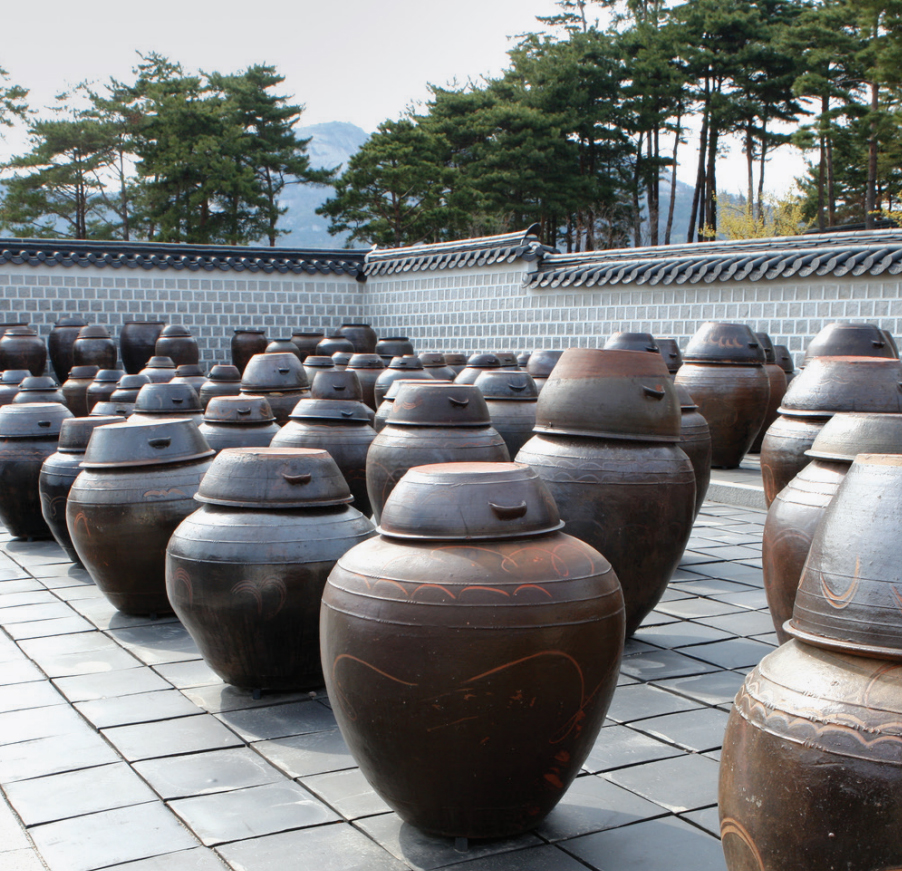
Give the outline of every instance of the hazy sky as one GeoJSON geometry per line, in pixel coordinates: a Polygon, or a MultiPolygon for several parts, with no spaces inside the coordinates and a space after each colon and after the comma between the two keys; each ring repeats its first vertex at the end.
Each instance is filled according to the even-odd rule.
{"type": "MultiPolygon", "coordinates": [[[[455,0],[449,3],[432,0],[265,0],[256,3],[231,0],[154,0],[144,3],[103,0],[48,0],[34,7],[10,1],[5,9],[0,65],[8,70],[13,81],[31,89],[30,104],[36,108],[50,103],[55,93],[86,78],[101,83],[111,76],[127,79],[141,52],[157,51],[191,70],[234,72],[256,63],[273,63],[286,78],[283,90],[307,107],[301,122],[306,125],[329,121],[349,121],[371,133],[381,120],[398,117],[411,102],[427,99],[426,83],[446,84],[499,73],[507,63],[506,51],[515,43],[509,38],[537,28],[536,16],[555,12],[554,0],[455,0]]],[[[768,186],[783,191],[803,169],[801,158],[787,155],[774,161],[768,186]]],[[[745,167],[739,149],[719,173],[722,186],[734,191],[742,187],[745,167]]],[[[23,150],[24,137],[11,131],[0,144],[0,160],[23,150]]],[[[682,151],[680,179],[694,182],[691,146],[682,151]]]]}

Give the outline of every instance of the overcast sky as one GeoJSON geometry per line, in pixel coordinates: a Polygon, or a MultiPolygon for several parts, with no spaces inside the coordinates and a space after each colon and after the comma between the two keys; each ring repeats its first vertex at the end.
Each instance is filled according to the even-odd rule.
{"type": "MultiPolygon", "coordinates": [[[[234,72],[256,63],[274,64],[286,79],[283,91],[307,107],[300,123],[307,125],[330,121],[349,121],[371,133],[382,120],[399,117],[410,103],[427,99],[426,83],[444,84],[498,74],[507,63],[506,51],[515,44],[511,37],[537,28],[536,15],[554,14],[554,0],[455,0],[449,3],[432,0],[241,0],[152,0],[143,4],[123,0],[47,0],[35,6],[10,2],[5,9],[0,65],[8,70],[12,81],[29,88],[32,107],[46,106],[57,92],[86,79],[102,83],[112,76],[127,80],[140,52],[156,51],[192,70],[234,72]]],[[[803,169],[801,157],[775,159],[768,186],[782,192],[803,169]]],[[[731,190],[741,188],[745,174],[741,153],[737,148],[729,166],[719,169],[721,184],[731,190]]],[[[23,150],[24,138],[12,131],[0,145],[0,160],[23,150]]],[[[680,179],[694,183],[691,149],[682,151],[680,179]]]]}

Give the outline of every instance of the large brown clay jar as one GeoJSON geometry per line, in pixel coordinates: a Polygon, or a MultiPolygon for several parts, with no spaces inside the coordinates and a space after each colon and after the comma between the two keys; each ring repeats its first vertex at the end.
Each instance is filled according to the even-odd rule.
{"type": "Polygon", "coordinates": [[[683,356],[684,361],[674,381],[686,387],[709,426],[712,440],[712,466],[716,468],[737,468],[762,426],[767,409],[769,394],[769,380],[764,368],[765,356],[758,340],[750,328],[742,324],[709,322],[702,325],[690,341],[683,356]]]}
{"type": "Polygon", "coordinates": [[[77,316],[61,317],[52,328],[48,337],[48,350],[51,364],[59,382],[64,382],[67,378],[73,365],[73,347],[81,328],[87,325],[87,321],[83,317],[77,316]]]}
{"type": "Polygon", "coordinates": [[[560,359],[538,399],[536,435],[518,452],[517,461],[528,463],[547,484],[571,533],[607,555],[620,579],[625,599],[627,636],[631,635],[661,598],[686,546],[695,516],[696,475],[687,455],[679,448],[681,415],[679,399],[662,357],[644,352],[569,348],[560,359]]]}
{"type": "Polygon", "coordinates": [[[475,386],[483,393],[492,421],[492,425],[505,441],[511,457],[515,457],[524,444],[532,437],[536,419],[538,391],[532,378],[525,371],[515,372],[504,370],[486,370],[476,379],[475,386]]]}
{"type": "Polygon", "coordinates": [[[172,609],[166,594],[165,571],[166,546],[177,525],[197,508],[193,498],[213,454],[192,420],[165,419],[158,422],[125,423],[102,427],[94,431],[86,452],[83,469],[70,490],[66,511],[67,524],[76,552],[100,590],[117,609],[134,615],[170,613],[172,609]]]}
{"type": "Polygon", "coordinates": [[[94,379],[99,370],[96,366],[78,366],[71,369],[68,379],[60,387],[67,406],[76,417],[86,417],[89,412],[87,397],[87,390],[94,379]]]}
{"type": "Polygon", "coordinates": [[[376,346],[378,342],[378,337],[376,333],[369,324],[361,323],[348,323],[342,325],[337,332],[353,344],[353,353],[358,354],[371,354],[376,352],[376,346]]]}
{"type": "Polygon", "coordinates": [[[819,357],[846,356],[867,356],[892,358],[897,356],[894,350],[877,324],[862,322],[834,322],[823,328],[812,340],[806,349],[803,366],[807,366],[811,359],[819,357]]]}
{"type": "Polygon", "coordinates": [[[791,382],[795,374],[794,360],[788,348],[783,345],[774,345],[776,363],[780,365],[786,375],[787,385],[791,382]]]}
{"type": "Polygon", "coordinates": [[[10,534],[19,538],[50,538],[51,533],[43,517],[38,484],[42,463],[56,451],[62,422],[73,416],[63,404],[53,403],[10,404],[0,408],[0,521],[10,534]]]}
{"type": "Polygon", "coordinates": [[[786,376],[781,366],[777,364],[773,343],[767,333],[755,333],[765,352],[766,360],[765,369],[769,382],[769,396],[766,414],[763,422],[749,450],[750,453],[760,453],[763,440],[767,430],[779,415],[779,408],[787,388],[786,376]]]}
{"type": "Polygon", "coordinates": [[[247,364],[241,382],[241,395],[263,396],[269,404],[279,425],[284,425],[297,402],[309,394],[309,387],[305,370],[295,353],[262,353],[254,356],[247,364]]]}
{"type": "Polygon", "coordinates": [[[340,556],[375,533],[372,523],[347,504],[352,498],[330,455],[320,450],[241,448],[224,450],[213,463],[196,494],[201,507],[178,525],[169,542],[166,561],[167,591],[174,610],[195,641],[207,664],[227,683],[250,689],[300,690],[320,687],[323,679],[319,653],[319,606],[327,576],[340,556]]]}
{"type": "Polygon", "coordinates": [[[11,402],[17,404],[39,402],[57,402],[66,406],[65,397],[53,378],[49,376],[28,376],[20,382],[18,392],[11,402]]]}
{"type": "Polygon", "coordinates": [[[372,354],[354,354],[348,362],[348,369],[354,372],[357,376],[361,386],[364,401],[374,412],[378,407],[375,397],[375,384],[380,374],[385,367],[380,356],[374,353],[372,354]]]}
{"type": "Polygon", "coordinates": [[[231,343],[231,354],[233,364],[243,376],[245,368],[254,355],[264,353],[268,343],[264,330],[255,328],[235,328],[231,343]]]}
{"type": "Polygon", "coordinates": [[[393,358],[400,356],[407,356],[414,355],[414,348],[408,337],[404,336],[393,336],[380,338],[376,346],[375,351],[383,360],[384,364],[388,366],[393,358]]]}
{"type": "Polygon", "coordinates": [[[205,409],[212,398],[222,396],[237,396],[240,392],[241,375],[236,366],[219,364],[211,368],[208,378],[200,388],[199,395],[202,405],[205,409]]]}
{"type": "Polygon", "coordinates": [[[559,517],[549,493],[526,467],[517,464],[453,463],[410,470],[384,508],[380,536],[353,548],[338,560],[324,591],[321,622],[322,658],[327,689],[341,732],[368,782],[404,821],[428,833],[447,837],[488,838],[514,836],[534,828],[564,795],[595,741],[614,691],[623,643],[623,602],[616,576],[604,555],[560,531],[559,517]]]}
{"type": "Polygon", "coordinates": [[[12,403],[19,390],[19,385],[25,378],[30,376],[30,370],[24,369],[8,369],[0,373],[0,406],[6,405],[12,403]]]}
{"type": "Polygon", "coordinates": [[[122,361],[124,367],[127,374],[136,374],[144,368],[149,360],[155,353],[155,344],[165,325],[164,321],[125,321],[120,332],[119,343],[122,361]]]}
{"type": "Polygon", "coordinates": [[[226,448],[249,447],[268,447],[280,429],[265,397],[237,396],[212,397],[204,410],[203,421],[198,428],[211,448],[218,452],[226,448]]]}
{"type": "MultiPolygon", "coordinates": [[[[199,425],[203,418],[203,412],[198,395],[189,384],[168,382],[166,383],[149,383],[140,387],[135,398],[134,412],[131,418],[133,422],[157,420],[163,418],[186,417],[199,425]]],[[[111,401],[117,401],[118,390],[111,396],[111,401]]]]}
{"type": "Polygon", "coordinates": [[[273,437],[271,446],[275,448],[314,448],[327,450],[338,466],[348,485],[354,500],[354,506],[366,516],[373,514],[367,490],[366,469],[368,451],[377,434],[370,424],[369,408],[359,401],[312,399],[304,399],[297,404],[285,426],[273,437]]]}
{"type": "Polygon", "coordinates": [[[169,357],[176,367],[183,365],[197,365],[200,360],[200,354],[197,339],[193,337],[188,329],[180,325],[168,325],[162,331],[155,344],[155,356],[162,356],[169,357]]]}
{"type": "Polygon", "coordinates": [[[352,342],[345,338],[340,334],[327,335],[327,336],[318,343],[317,348],[316,355],[321,356],[331,356],[338,352],[342,352],[355,353],[355,348],[352,342]]]}
{"type": "Polygon", "coordinates": [[[695,474],[696,485],[695,514],[697,516],[702,506],[710,483],[711,473],[711,439],[709,427],[686,389],[680,385],[675,384],[681,407],[680,447],[690,460],[695,474]]]}
{"type": "Polygon", "coordinates": [[[183,364],[177,366],[175,375],[171,383],[183,384],[187,384],[193,388],[199,396],[200,390],[207,380],[204,374],[202,367],[196,364],[183,364]]]}
{"type": "Polygon", "coordinates": [[[291,340],[298,350],[300,358],[302,362],[309,356],[315,355],[317,346],[325,337],[323,333],[319,332],[309,332],[298,330],[292,332],[291,340]]]}
{"type": "Polygon", "coordinates": [[[682,356],[677,339],[670,337],[655,337],[655,342],[664,360],[671,375],[675,375],[682,364],[682,356]]]}
{"type": "Polygon", "coordinates": [[[414,466],[440,462],[508,462],[510,456],[504,440],[492,426],[489,412],[482,394],[475,386],[451,384],[430,379],[426,381],[409,381],[401,385],[385,425],[371,445],[367,457],[366,478],[370,504],[377,524],[386,500],[405,473],[414,466]]]}
{"type": "Polygon", "coordinates": [[[563,350],[549,349],[536,349],[531,352],[527,366],[527,370],[536,384],[538,391],[540,392],[551,373],[555,365],[563,354],[563,350]]]}
{"type": "Polygon", "coordinates": [[[99,369],[86,390],[86,400],[89,413],[97,403],[109,401],[121,377],[125,374],[123,370],[117,369],[99,369]]]}
{"type": "Polygon", "coordinates": [[[38,485],[42,514],[52,536],[73,562],[80,562],[71,540],[66,522],[66,505],[70,488],[81,471],[80,467],[92,432],[99,426],[124,422],[125,418],[120,416],[97,416],[62,420],[57,450],[44,461],[40,471],[38,485]]]}
{"type": "Polygon", "coordinates": [[[393,382],[397,380],[422,380],[430,382],[435,381],[424,368],[418,357],[410,355],[410,356],[395,357],[379,375],[374,385],[374,398],[378,408],[393,382]]]}
{"type": "Polygon", "coordinates": [[[118,358],[118,350],[115,342],[106,328],[100,325],[87,325],[81,329],[78,336],[73,345],[73,366],[94,365],[101,369],[112,369],[116,367],[118,358]]]}
{"type": "Polygon", "coordinates": [[[157,355],[152,357],[148,360],[147,365],[138,373],[147,376],[152,383],[167,383],[175,377],[176,368],[174,363],[169,357],[157,355]]]}
{"type": "Polygon", "coordinates": [[[495,354],[482,353],[478,353],[470,356],[467,361],[467,365],[458,373],[454,380],[454,383],[463,384],[474,384],[483,371],[490,370],[496,370],[501,368],[501,362],[495,354]]]}
{"type": "Polygon", "coordinates": [[[0,339],[0,371],[26,369],[36,376],[42,375],[45,369],[47,360],[47,348],[36,332],[28,326],[24,325],[14,326],[7,329],[0,339]]]}

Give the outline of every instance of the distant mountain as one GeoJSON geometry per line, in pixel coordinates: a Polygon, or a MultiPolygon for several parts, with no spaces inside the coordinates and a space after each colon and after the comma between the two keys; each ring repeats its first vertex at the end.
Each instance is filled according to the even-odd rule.
{"type": "MultiPolygon", "coordinates": [[[[327,230],[329,220],[318,215],[314,212],[329,196],[332,189],[325,186],[303,185],[294,184],[284,188],[280,201],[281,205],[288,207],[288,212],[280,219],[279,228],[291,231],[280,237],[277,243],[279,247],[311,248],[344,248],[346,235],[331,236],[327,230]]],[[[333,168],[345,165],[347,161],[369,138],[369,134],[355,125],[347,122],[330,122],[297,129],[297,135],[302,138],[312,138],[307,148],[313,168],[333,168]]]]}

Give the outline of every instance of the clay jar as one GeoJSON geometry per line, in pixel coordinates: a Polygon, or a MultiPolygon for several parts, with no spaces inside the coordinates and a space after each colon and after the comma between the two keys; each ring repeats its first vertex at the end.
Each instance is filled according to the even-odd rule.
{"type": "Polygon", "coordinates": [[[190,385],[169,382],[146,384],[139,389],[135,401],[134,413],[131,418],[133,422],[153,420],[163,417],[187,417],[196,424],[200,424],[203,418],[203,411],[198,396],[190,385]]]}
{"type": "Polygon", "coordinates": [[[100,325],[87,325],[81,329],[78,336],[73,345],[73,365],[94,365],[101,369],[112,369],[116,367],[118,356],[117,345],[106,328],[100,325]]]}
{"type": "Polygon", "coordinates": [[[99,369],[86,390],[86,396],[88,411],[92,410],[97,403],[109,401],[120,379],[125,373],[119,369],[99,369]]]}
{"type": "Polygon", "coordinates": [[[335,364],[331,357],[327,356],[313,355],[309,355],[304,360],[303,365],[306,377],[309,385],[315,380],[315,376],[321,371],[328,370],[335,370],[335,364]]]}
{"type": "Polygon", "coordinates": [[[298,350],[299,356],[302,362],[309,356],[316,354],[316,347],[325,337],[323,333],[319,332],[307,332],[298,330],[292,332],[291,340],[298,350]]]}
{"type": "Polygon", "coordinates": [[[536,384],[538,391],[541,392],[542,388],[553,370],[554,366],[563,354],[563,350],[543,349],[536,349],[531,352],[527,366],[527,370],[536,384]]]}
{"type": "Polygon", "coordinates": [[[356,374],[361,385],[363,401],[374,411],[378,408],[375,398],[374,388],[379,375],[385,367],[381,357],[376,354],[354,354],[348,362],[348,369],[356,374]]]}
{"type": "Polygon", "coordinates": [[[489,412],[481,392],[473,385],[451,384],[430,380],[405,382],[399,389],[386,423],[371,445],[367,457],[366,478],[370,503],[377,524],[386,500],[406,471],[415,466],[439,462],[506,462],[510,460],[509,452],[502,438],[492,426],[489,412]]]}
{"type": "Polygon", "coordinates": [[[355,348],[352,342],[344,338],[340,333],[327,336],[321,340],[317,346],[316,355],[321,356],[331,356],[338,352],[342,352],[355,353],[355,348]]]}
{"type": "Polygon", "coordinates": [[[443,355],[436,352],[425,352],[418,355],[419,358],[428,374],[435,379],[449,382],[454,381],[457,373],[448,366],[443,355]]]}
{"type": "Polygon", "coordinates": [[[414,348],[408,337],[404,336],[395,336],[391,337],[384,337],[377,342],[375,353],[381,357],[385,365],[388,366],[394,357],[405,356],[409,356],[414,354],[414,348]]]}
{"type": "Polygon", "coordinates": [[[175,377],[175,365],[171,358],[164,356],[154,356],[148,360],[147,365],[138,373],[148,377],[152,383],[167,383],[175,377]]]}
{"type": "Polygon", "coordinates": [[[310,397],[314,399],[345,400],[345,401],[362,402],[363,395],[360,383],[355,372],[351,371],[334,369],[325,369],[318,372],[313,379],[310,389],[310,397]]]}
{"type": "Polygon", "coordinates": [[[130,404],[133,406],[137,402],[137,398],[140,391],[144,386],[151,383],[147,376],[140,374],[124,375],[120,379],[110,398],[109,402],[130,404]]]}
{"type": "Polygon", "coordinates": [[[212,398],[222,396],[237,396],[240,392],[241,375],[237,368],[231,365],[218,364],[211,368],[209,376],[200,389],[199,396],[202,405],[205,409],[212,398]]]}
{"type": "Polygon", "coordinates": [[[136,374],[144,368],[150,358],[154,356],[156,342],[165,325],[164,321],[125,321],[120,332],[119,343],[123,365],[127,374],[136,374]]]}
{"type": "Polygon", "coordinates": [[[858,453],[902,454],[902,415],[839,413],[829,420],[817,436],[812,447],[806,454],[810,461],[778,494],[770,506],[765,524],[762,545],[764,583],[771,615],[781,644],[790,638],[782,626],[791,617],[797,590],[813,536],[825,511],[858,453]]]}
{"type": "Polygon", "coordinates": [[[353,353],[358,354],[371,354],[376,352],[376,346],[378,342],[378,337],[376,333],[369,324],[353,324],[350,323],[342,325],[337,332],[353,344],[353,353]]]}
{"type": "Polygon", "coordinates": [[[513,372],[505,370],[485,370],[476,381],[475,385],[483,394],[490,414],[493,426],[505,441],[512,458],[520,449],[532,436],[535,423],[538,392],[532,379],[526,372],[513,372]]]}
{"type": "Polygon", "coordinates": [[[435,381],[424,368],[418,357],[414,356],[394,357],[388,367],[379,374],[374,386],[374,396],[377,406],[382,402],[392,383],[396,380],[424,380],[434,383],[435,381]]]}
{"type": "Polygon", "coordinates": [[[827,651],[792,640],[766,656],[749,675],[738,694],[727,725],[721,758],[719,797],[722,843],[729,871],[822,871],[829,868],[886,869],[902,867],[902,835],[897,821],[902,817],[902,758],[899,751],[902,740],[902,663],[827,651]]]}
{"type": "Polygon", "coordinates": [[[775,360],[782,368],[786,376],[787,386],[793,378],[795,374],[794,362],[791,354],[786,346],[782,345],[774,345],[775,356],[775,360]]]}
{"type": "Polygon", "coordinates": [[[490,370],[496,370],[501,368],[501,362],[495,354],[478,353],[470,356],[467,361],[467,365],[458,374],[455,378],[454,383],[461,384],[474,384],[483,371],[490,370]]]}
{"type": "Polygon", "coordinates": [[[769,380],[764,368],[765,356],[758,340],[749,327],[739,324],[709,322],[702,325],[687,345],[682,366],[674,380],[686,387],[709,426],[712,440],[712,466],[719,468],[737,468],[764,422],[769,396],[769,380]]]}
{"type": "Polygon", "coordinates": [[[301,363],[306,355],[303,355],[297,346],[289,339],[279,339],[268,342],[264,353],[292,353],[296,355],[301,363]]]}
{"type": "Polygon", "coordinates": [[[516,356],[512,351],[493,351],[494,356],[498,358],[501,368],[507,370],[519,370],[519,367],[516,356]]]}
{"type": "Polygon", "coordinates": [[[83,470],[71,488],[66,510],[67,524],[77,555],[101,591],[116,608],[128,614],[158,614],[172,611],[166,594],[165,571],[166,546],[177,525],[197,508],[192,498],[210,464],[213,453],[192,421],[168,418],[155,422],[130,422],[101,427],[94,431],[84,458],[83,470]]]}
{"type": "Polygon", "coordinates": [[[458,352],[444,352],[445,363],[454,371],[455,376],[461,372],[466,365],[467,360],[466,355],[458,352]]]}
{"type": "Polygon", "coordinates": [[[38,485],[42,515],[53,537],[72,562],[80,562],[71,540],[66,522],[65,509],[71,487],[81,470],[80,466],[92,432],[99,426],[124,422],[125,418],[120,416],[97,416],[62,420],[57,451],[49,456],[43,463],[40,471],[38,485]]]}
{"type": "Polygon", "coordinates": [[[679,446],[688,457],[694,470],[696,483],[695,516],[697,517],[703,503],[710,483],[711,473],[711,439],[708,425],[686,389],[680,385],[675,385],[681,408],[681,425],[679,446]]]}
{"type": "Polygon", "coordinates": [[[197,341],[186,327],[179,325],[168,325],[161,332],[155,344],[155,356],[169,357],[176,367],[183,365],[195,365],[199,364],[200,356],[197,341]]]}
{"type": "Polygon", "coordinates": [[[274,437],[280,430],[266,398],[249,396],[224,396],[211,398],[204,412],[203,422],[198,427],[212,449],[218,452],[226,448],[241,447],[268,447],[274,437]]]}
{"type": "Polygon", "coordinates": [[[228,684],[251,689],[309,689],[323,685],[319,653],[319,608],[325,581],[339,556],[374,534],[373,525],[349,504],[351,496],[335,464],[325,451],[257,448],[226,449],[214,461],[195,497],[203,505],[180,524],[169,542],[166,560],[167,591],[173,608],[194,639],[208,665],[228,684]]]}
{"type": "Polygon", "coordinates": [[[615,689],[623,641],[623,603],[617,579],[606,558],[584,543],[563,533],[553,500],[534,474],[522,464],[464,463],[422,466],[407,473],[385,505],[379,536],[354,547],[338,559],[322,597],[321,638],[323,671],[336,719],[355,760],[374,789],[405,822],[433,835],[473,838],[509,837],[533,829],[563,796],[592,747],[615,689]]]}
{"type": "Polygon", "coordinates": [[[272,440],[272,448],[313,448],[327,450],[338,466],[354,499],[354,506],[368,517],[373,514],[367,490],[366,479],[367,453],[377,434],[370,424],[370,410],[362,402],[349,400],[303,399],[297,404],[286,424],[272,440]]]}
{"type": "Polygon", "coordinates": [[[844,356],[866,356],[891,358],[898,357],[878,325],[864,322],[834,322],[823,328],[812,340],[806,349],[803,366],[807,366],[812,359],[819,357],[844,356]]]}
{"type": "Polygon", "coordinates": [[[243,376],[245,368],[253,356],[264,353],[268,343],[263,329],[251,328],[235,328],[231,341],[231,354],[233,364],[243,376]]]}
{"type": "Polygon", "coordinates": [[[28,369],[32,375],[38,376],[42,375],[46,366],[47,356],[47,349],[35,330],[26,325],[10,326],[0,338],[0,370],[17,369],[28,369]]]}
{"type": "Polygon", "coordinates": [[[198,395],[202,387],[206,382],[206,378],[201,367],[196,364],[182,364],[177,366],[175,376],[170,383],[187,384],[193,388],[198,395]]]}
{"type": "Polygon", "coordinates": [[[18,394],[12,399],[12,404],[19,404],[37,402],[57,402],[66,406],[65,398],[54,379],[49,376],[29,376],[20,381],[18,394]]]}
{"type": "Polygon", "coordinates": [[[625,602],[627,636],[631,635],[661,598],[686,546],[695,516],[696,487],[693,466],[680,447],[680,402],[661,356],[645,352],[584,349],[569,349],[563,354],[538,399],[535,435],[518,453],[517,461],[528,463],[547,484],[571,533],[607,555],[620,579],[625,602]]]}
{"type": "Polygon", "coordinates": [[[682,364],[682,356],[677,340],[671,337],[655,337],[655,341],[671,375],[675,375],[682,364]]]}
{"type": "Polygon", "coordinates": [[[30,376],[30,371],[26,369],[10,369],[3,371],[0,375],[0,406],[11,403],[19,391],[19,385],[25,378],[30,376]]]}
{"type": "Polygon", "coordinates": [[[767,430],[779,415],[779,409],[787,387],[786,376],[781,366],[776,363],[775,351],[772,341],[767,333],[755,333],[765,353],[765,371],[769,380],[769,397],[764,421],[749,450],[750,453],[760,453],[763,440],[767,430]]]}
{"type": "Polygon", "coordinates": [[[248,364],[242,377],[241,386],[241,395],[261,395],[268,401],[279,426],[284,425],[297,402],[310,393],[304,367],[294,353],[256,354],[248,364]]]}
{"type": "Polygon", "coordinates": [[[59,382],[64,382],[67,378],[73,365],[73,347],[81,328],[87,325],[87,321],[79,316],[60,318],[51,330],[48,339],[48,349],[51,364],[59,382]]]}
{"type": "Polygon", "coordinates": [[[0,520],[10,534],[19,538],[49,538],[51,534],[42,514],[38,484],[42,463],[56,451],[62,421],[73,417],[71,413],[62,403],[9,404],[0,408],[0,520]]]}
{"type": "Polygon", "coordinates": [[[383,400],[379,405],[372,424],[377,433],[381,431],[386,424],[398,391],[404,382],[403,378],[393,382],[389,388],[383,400]]]}
{"type": "Polygon", "coordinates": [[[335,352],[332,356],[333,363],[336,370],[343,371],[347,368],[348,363],[353,355],[351,352],[335,352]]]}
{"type": "Polygon", "coordinates": [[[94,366],[80,366],[71,368],[68,379],[62,384],[60,389],[67,406],[77,418],[87,416],[89,411],[87,403],[87,390],[99,370],[94,366]]]}
{"type": "Polygon", "coordinates": [[[812,359],[793,381],[784,397],[778,418],[765,434],[761,452],[761,470],[766,501],[769,507],[775,497],[809,462],[805,454],[827,421],[837,412],[878,412],[897,413],[902,411],[902,365],[898,359],[871,357],[821,357],[812,359]]]}
{"type": "Polygon", "coordinates": [[[654,338],[650,333],[640,332],[615,332],[605,341],[604,350],[622,350],[645,351],[656,353],[660,353],[660,350],[654,338]]]}

